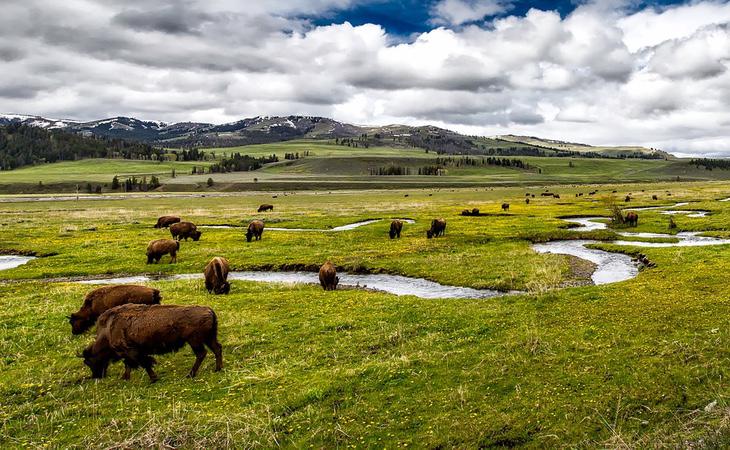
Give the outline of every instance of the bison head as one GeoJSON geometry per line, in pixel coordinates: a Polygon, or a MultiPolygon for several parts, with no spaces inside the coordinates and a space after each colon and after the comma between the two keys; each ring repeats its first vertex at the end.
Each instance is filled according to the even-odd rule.
{"type": "Polygon", "coordinates": [[[247,242],[251,242],[253,235],[253,234],[252,230],[249,229],[246,234],[246,238],[247,242]]]}
{"type": "Polygon", "coordinates": [[[198,241],[200,238],[202,234],[202,232],[196,230],[191,233],[192,240],[194,241],[198,241]]]}
{"type": "Polygon", "coordinates": [[[427,230],[426,233],[428,239],[429,239],[433,238],[433,231],[431,230],[427,230]]]}
{"type": "Polygon", "coordinates": [[[91,327],[91,325],[94,323],[85,317],[83,317],[76,313],[74,313],[67,317],[72,328],[72,334],[77,335],[81,334],[91,327]]]}
{"type": "Polygon", "coordinates": [[[223,283],[219,285],[214,288],[214,292],[219,295],[222,294],[229,294],[230,290],[230,283],[226,281],[223,282],[223,283]]]}
{"type": "Polygon", "coordinates": [[[104,378],[110,362],[110,358],[100,353],[93,350],[93,344],[84,350],[81,356],[84,360],[84,364],[90,368],[92,373],[92,378],[104,378]]]}

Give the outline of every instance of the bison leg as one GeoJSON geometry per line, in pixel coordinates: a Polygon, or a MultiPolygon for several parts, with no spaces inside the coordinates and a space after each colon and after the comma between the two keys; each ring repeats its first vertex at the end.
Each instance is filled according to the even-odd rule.
{"type": "Polygon", "coordinates": [[[204,346],[205,345],[200,344],[196,344],[194,347],[191,342],[191,346],[196,356],[196,359],[192,368],[188,376],[193,379],[197,374],[199,368],[207,353],[207,351],[204,346]]]}
{"type": "Polygon", "coordinates": [[[173,252],[169,255],[171,255],[171,261],[169,262],[173,263],[176,263],[176,252],[173,252]]]}
{"type": "Polygon", "coordinates": [[[147,264],[149,264],[153,263],[154,258],[152,257],[154,256],[148,255],[147,258],[147,264]]]}
{"type": "Polygon", "coordinates": [[[125,370],[122,376],[122,379],[125,380],[129,380],[131,376],[131,370],[132,370],[131,366],[128,365],[126,361],[124,362],[125,366],[125,370]]]}
{"type": "Polygon", "coordinates": [[[159,378],[152,368],[155,363],[155,359],[147,355],[141,355],[139,358],[139,363],[146,371],[152,383],[156,382],[159,378]]]}
{"type": "Polygon", "coordinates": [[[215,356],[216,362],[216,366],[215,371],[220,371],[223,365],[222,356],[222,347],[215,337],[213,337],[206,342],[206,344],[213,352],[215,356]]]}

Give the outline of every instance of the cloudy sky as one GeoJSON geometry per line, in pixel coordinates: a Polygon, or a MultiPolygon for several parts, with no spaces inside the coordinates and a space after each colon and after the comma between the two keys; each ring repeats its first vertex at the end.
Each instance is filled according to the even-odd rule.
{"type": "Polygon", "coordinates": [[[490,135],[513,133],[600,144],[641,144],[682,154],[730,155],[730,1],[701,0],[692,2],[620,0],[575,1],[476,0],[3,0],[0,22],[0,112],[86,120],[122,115],[154,120],[224,122],[260,115],[317,114],[356,124],[433,124],[472,134],[490,135]]]}

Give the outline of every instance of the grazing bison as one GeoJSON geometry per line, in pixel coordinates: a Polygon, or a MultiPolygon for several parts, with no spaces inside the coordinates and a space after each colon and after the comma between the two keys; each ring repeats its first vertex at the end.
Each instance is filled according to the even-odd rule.
{"type": "Polygon", "coordinates": [[[658,196],[656,195],[652,195],[652,200],[658,200],[658,196]]]}
{"type": "Polygon", "coordinates": [[[390,239],[399,238],[400,238],[402,229],[403,227],[403,222],[399,220],[393,220],[390,225],[389,235],[390,239]]]}
{"type": "Polygon", "coordinates": [[[560,199],[560,195],[558,194],[553,194],[553,197],[557,199],[560,199]]]}
{"type": "Polygon", "coordinates": [[[114,307],[128,303],[145,304],[159,304],[161,299],[159,290],[144,286],[134,285],[113,285],[99,288],[93,290],[87,294],[79,311],[68,316],[69,321],[72,328],[72,334],[76,335],[81,334],[93,326],[99,316],[106,311],[114,307]]]}
{"type": "Polygon", "coordinates": [[[625,217],[624,221],[628,226],[635,227],[638,225],[638,214],[635,212],[628,212],[625,217]]]}
{"type": "Polygon", "coordinates": [[[209,293],[222,294],[228,294],[230,291],[230,285],[227,279],[229,271],[229,264],[226,258],[220,257],[214,257],[206,266],[204,270],[205,282],[205,287],[209,293]]]}
{"type": "Polygon", "coordinates": [[[274,206],[270,204],[263,204],[259,206],[258,211],[259,212],[273,211],[274,210],[274,206]]]}
{"type": "Polygon", "coordinates": [[[319,271],[319,277],[320,283],[322,287],[325,291],[336,290],[337,286],[339,282],[339,278],[336,274],[336,270],[334,265],[328,260],[326,263],[322,265],[319,271]]]}
{"type": "Polygon", "coordinates": [[[442,218],[433,219],[431,224],[431,228],[426,232],[427,238],[432,239],[430,238],[438,237],[445,234],[446,225],[446,221],[442,218]]]}
{"type": "Polygon", "coordinates": [[[503,203],[501,206],[502,210],[505,211],[509,210],[509,205],[510,207],[509,203],[503,203]]]}
{"type": "Polygon", "coordinates": [[[158,264],[163,255],[168,254],[171,256],[170,263],[175,263],[177,252],[180,247],[179,241],[168,239],[160,239],[151,241],[148,245],[146,254],[147,256],[147,264],[156,263],[158,264]]]}
{"type": "Polygon", "coordinates": [[[179,222],[170,226],[170,231],[173,238],[179,241],[179,240],[191,238],[195,241],[199,240],[202,234],[193,223],[189,222],[179,222]]]}
{"type": "Polygon", "coordinates": [[[624,201],[626,202],[630,202],[631,201],[631,197],[628,195],[626,196],[624,201]]]}
{"type": "Polygon", "coordinates": [[[529,204],[530,203],[530,199],[528,198],[526,198],[525,201],[526,204],[529,204]]]}
{"type": "Polygon", "coordinates": [[[249,223],[246,235],[247,242],[251,242],[252,238],[255,238],[255,240],[261,240],[262,234],[264,230],[264,222],[260,220],[254,220],[249,223]]]}
{"type": "Polygon", "coordinates": [[[188,343],[196,354],[196,360],[188,376],[195,377],[201,364],[207,353],[206,346],[212,350],[216,359],[216,372],[222,368],[222,347],[217,339],[217,318],[215,312],[209,307],[197,306],[147,305],[127,304],[108,310],[99,317],[95,342],[85,349],[82,354],[85,363],[91,370],[93,378],[103,378],[110,362],[123,360],[126,368],[122,379],[129,379],[132,369],[142,366],[154,383],[159,378],[152,369],[156,359],[149,355],[164,354],[178,350],[188,343]]]}
{"type": "Polygon", "coordinates": [[[180,217],[168,215],[169,216],[163,216],[159,217],[156,224],[153,228],[166,228],[175,223],[177,223],[181,221],[180,217]]]}

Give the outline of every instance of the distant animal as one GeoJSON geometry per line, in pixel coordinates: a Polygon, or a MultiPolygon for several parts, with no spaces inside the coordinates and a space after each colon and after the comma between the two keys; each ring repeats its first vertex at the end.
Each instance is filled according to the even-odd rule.
{"type": "Polygon", "coordinates": [[[113,285],[98,288],[93,290],[86,295],[80,309],[76,312],[67,317],[72,329],[72,334],[76,335],[81,334],[93,326],[99,316],[106,311],[112,308],[120,305],[129,303],[150,304],[159,304],[161,300],[160,291],[149,287],[136,285],[113,285]]]}
{"type": "Polygon", "coordinates": [[[164,228],[168,227],[173,224],[181,221],[180,217],[176,216],[166,215],[168,216],[162,216],[158,218],[157,222],[154,227],[155,228],[164,228]]]}
{"type": "Polygon", "coordinates": [[[152,262],[159,263],[160,259],[166,254],[170,254],[171,258],[170,263],[175,263],[177,253],[180,247],[180,242],[172,239],[159,239],[151,241],[148,245],[146,253],[147,257],[147,264],[154,263],[152,262]]]}
{"type": "Polygon", "coordinates": [[[533,198],[535,198],[535,195],[533,194],[530,196],[533,198]]]}
{"type": "Polygon", "coordinates": [[[151,355],[165,354],[182,348],[187,342],[197,357],[189,373],[189,377],[195,377],[201,364],[207,353],[206,346],[213,351],[216,361],[216,372],[222,368],[222,347],[217,338],[218,323],[216,314],[211,308],[202,306],[150,305],[127,304],[108,310],[98,318],[96,341],[87,347],[80,356],[91,370],[93,378],[104,378],[110,362],[121,360],[125,363],[125,371],[122,378],[126,380],[130,378],[131,370],[143,366],[152,382],[158,381],[158,377],[152,368],[156,361],[151,355]]]}
{"type": "Polygon", "coordinates": [[[617,190],[613,190],[612,193],[617,193],[617,190]]]}
{"type": "Polygon", "coordinates": [[[656,195],[652,195],[652,200],[658,200],[658,196],[656,195]]]}
{"type": "Polygon", "coordinates": [[[548,197],[552,197],[554,194],[550,192],[544,192],[540,194],[542,195],[540,196],[548,197]]]}
{"type": "Polygon", "coordinates": [[[477,208],[473,208],[471,211],[471,214],[474,216],[479,216],[480,212],[481,211],[477,208]]]}
{"type": "Polygon", "coordinates": [[[227,259],[222,257],[214,257],[206,266],[204,270],[205,282],[205,287],[209,293],[222,294],[228,294],[230,291],[230,285],[227,279],[229,271],[229,264],[227,259]]]}
{"type": "Polygon", "coordinates": [[[631,197],[628,195],[626,196],[624,201],[626,202],[630,202],[631,201],[631,197]]]}
{"type": "Polygon", "coordinates": [[[328,261],[322,265],[319,271],[319,280],[322,287],[325,291],[331,291],[336,290],[337,286],[339,282],[339,278],[336,274],[336,270],[334,265],[329,261],[328,261]]]}
{"type": "Polygon", "coordinates": [[[390,226],[389,235],[390,239],[399,238],[401,237],[401,233],[403,226],[403,222],[400,220],[395,219],[391,222],[390,226]]]}
{"type": "Polygon", "coordinates": [[[509,203],[503,203],[501,206],[502,210],[505,211],[509,210],[509,205],[510,207],[509,203]]]}
{"type": "Polygon", "coordinates": [[[462,210],[461,215],[464,216],[471,216],[471,211],[467,209],[463,209],[465,210],[462,210]]]}
{"type": "Polygon", "coordinates": [[[249,223],[248,228],[246,234],[246,238],[247,242],[251,242],[252,238],[255,238],[255,240],[261,240],[262,234],[264,230],[264,222],[260,220],[254,220],[249,223]]]}
{"type": "Polygon", "coordinates": [[[274,206],[270,204],[263,204],[261,205],[260,205],[257,211],[258,212],[274,211],[274,206]]]}
{"type": "Polygon", "coordinates": [[[179,222],[170,226],[170,231],[173,238],[179,241],[183,239],[187,240],[192,237],[193,241],[198,241],[203,233],[198,231],[196,225],[190,222],[179,222]]]}
{"type": "Polygon", "coordinates": [[[627,213],[625,218],[624,221],[628,226],[635,227],[638,225],[638,215],[637,213],[632,211],[627,213]]]}
{"type": "Polygon", "coordinates": [[[531,194],[530,193],[526,193],[525,195],[526,197],[530,197],[531,194]]]}
{"type": "Polygon", "coordinates": [[[404,197],[409,197],[409,194],[405,194],[404,197]]]}
{"type": "Polygon", "coordinates": [[[445,234],[446,225],[446,221],[442,218],[433,219],[431,223],[431,227],[426,233],[429,239],[441,236],[445,234]]]}
{"type": "Polygon", "coordinates": [[[560,195],[558,194],[553,194],[553,197],[557,199],[560,199],[560,195]]]}
{"type": "Polygon", "coordinates": [[[525,201],[526,204],[529,204],[530,203],[530,199],[528,198],[526,198],[525,201]]]}

